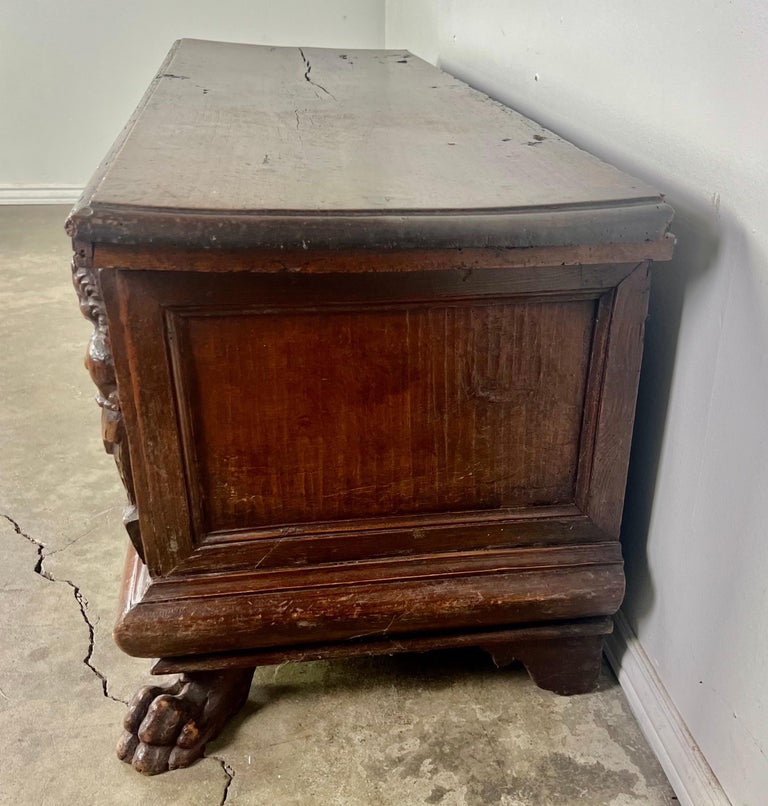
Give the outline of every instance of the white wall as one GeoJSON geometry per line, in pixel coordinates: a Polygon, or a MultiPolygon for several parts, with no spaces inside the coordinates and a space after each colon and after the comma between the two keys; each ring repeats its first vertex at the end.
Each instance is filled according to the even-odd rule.
{"type": "Polygon", "coordinates": [[[768,5],[763,1],[633,0],[551,0],[541,3],[519,0],[387,0],[386,46],[405,47],[534,118],[564,136],[664,190],[679,213],[673,229],[680,238],[675,262],[656,266],[624,532],[629,587],[624,611],[674,702],[733,803],[754,806],[768,802],[768,352],[768,154],[765,131],[768,114],[768,5]]]}
{"type": "Polygon", "coordinates": [[[174,40],[185,37],[284,45],[375,48],[384,46],[384,0],[270,0],[134,0],[128,3],[105,0],[29,0],[2,3],[0,28],[0,185],[84,185],[134,108],[174,40]]]}

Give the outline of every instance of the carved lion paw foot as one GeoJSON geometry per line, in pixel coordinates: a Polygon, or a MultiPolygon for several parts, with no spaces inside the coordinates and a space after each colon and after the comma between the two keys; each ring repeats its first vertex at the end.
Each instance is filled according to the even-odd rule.
{"type": "Polygon", "coordinates": [[[184,675],[172,684],[161,686],[147,686],[139,690],[129,704],[124,723],[124,732],[118,743],[117,756],[143,774],[152,775],[191,765],[203,755],[206,744],[220,733],[226,723],[247,701],[254,669],[193,673],[184,675]]]}

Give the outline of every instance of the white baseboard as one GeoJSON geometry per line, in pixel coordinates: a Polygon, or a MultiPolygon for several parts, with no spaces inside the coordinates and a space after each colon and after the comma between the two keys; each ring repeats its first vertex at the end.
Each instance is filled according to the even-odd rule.
{"type": "Polygon", "coordinates": [[[47,186],[23,184],[0,184],[0,205],[57,204],[63,204],[72,205],[77,201],[83,190],[83,186],[65,185],[53,185],[47,186]]]}
{"type": "Polygon", "coordinates": [[[622,687],[631,709],[644,735],[656,755],[682,806],[732,806],[729,800],[663,685],[650,660],[622,613],[618,612],[614,618],[615,630],[605,641],[605,654],[622,687]]]}

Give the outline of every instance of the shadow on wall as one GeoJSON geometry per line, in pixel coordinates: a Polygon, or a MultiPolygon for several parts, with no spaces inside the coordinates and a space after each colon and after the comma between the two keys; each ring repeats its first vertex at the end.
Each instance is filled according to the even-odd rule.
{"type": "Polygon", "coordinates": [[[546,110],[530,108],[510,95],[508,89],[493,79],[481,79],[463,64],[440,58],[437,63],[440,68],[535,120],[581,148],[591,152],[655,187],[665,188],[667,200],[676,211],[671,231],[678,237],[673,261],[654,265],[648,320],[646,324],[645,344],[622,530],[622,540],[627,576],[626,602],[632,602],[632,615],[639,619],[653,608],[654,588],[649,570],[646,550],[654,496],[667,418],[667,412],[678,346],[678,338],[686,289],[714,270],[720,249],[724,225],[714,204],[703,205],[682,188],[671,186],[669,178],[632,163],[631,158],[625,162],[605,154],[578,125],[564,129],[549,119],[546,110]]]}
{"type": "Polygon", "coordinates": [[[674,193],[667,194],[667,201],[676,209],[672,229],[677,238],[674,259],[667,263],[658,263],[653,266],[650,302],[645,334],[645,345],[641,372],[622,526],[622,548],[627,568],[627,599],[633,602],[633,614],[640,618],[652,609],[654,598],[653,580],[649,571],[646,548],[662,447],[666,428],[668,407],[677,352],[678,338],[686,288],[712,269],[718,255],[721,235],[712,209],[706,209],[674,193]]]}
{"type": "Polygon", "coordinates": [[[713,269],[721,244],[721,222],[714,205],[704,206],[681,188],[671,188],[669,178],[610,158],[586,138],[583,129],[563,130],[548,118],[546,110],[530,108],[509,95],[508,89],[492,79],[482,81],[462,64],[441,58],[437,61],[440,68],[528,116],[584,149],[596,154],[631,174],[637,175],[652,186],[667,189],[667,201],[676,209],[672,229],[677,238],[674,259],[667,263],[658,263],[653,268],[649,315],[646,325],[645,344],[622,530],[622,541],[627,573],[627,601],[632,601],[632,614],[639,618],[652,609],[654,598],[653,581],[649,572],[646,550],[650,522],[678,343],[678,338],[686,289],[713,269]]]}

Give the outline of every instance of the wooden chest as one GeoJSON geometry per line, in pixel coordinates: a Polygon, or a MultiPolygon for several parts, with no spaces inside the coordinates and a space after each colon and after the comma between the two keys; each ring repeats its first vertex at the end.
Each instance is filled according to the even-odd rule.
{"type": "MultiPolygon", "coordinates": [[[[476,645],[491,651],[499,664],[522,659],[538,684],[564,694],[588,690],[596,683],[601,643],[624,592],[619,532],[647,303],[649,263],[672,255],[671,210],[657,192],[405,52],[277,48],[182,40],[174,49],[67,222],[75,248],[74,271],[83,311],[95,324],[87,362],[99,390],[105,445],[115,455],[130,497],[125,521],[132,539],[116,641],[129,654],[158,658],[154,672],[187,671],[186,681],[238,679],[241,692],[252,666],[284,660],[476,645]]],[[[120,753],[144,772],[155,772],[144,748],[162,744],[138,726],[152,697],[141,695],[120,753]]]]}

